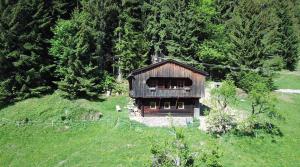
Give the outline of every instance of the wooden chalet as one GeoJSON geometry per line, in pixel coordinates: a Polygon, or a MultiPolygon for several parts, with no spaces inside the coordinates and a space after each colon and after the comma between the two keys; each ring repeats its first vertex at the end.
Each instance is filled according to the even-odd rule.
{"type": "Polygon", "coordinates": [[[135,99],[135,104],[141,113],[142,116],[161,116],[170,114],[174,116],[191,116],[198,117],[200,113],[200,108],[199,99],[204,97],[204,84],[207,73],[204,72],[182,63],[172,60],[168,60],[153,64],[141,69],[134,70],[128,77],[130,93],[129,93],[130,97],[135,99]]]}

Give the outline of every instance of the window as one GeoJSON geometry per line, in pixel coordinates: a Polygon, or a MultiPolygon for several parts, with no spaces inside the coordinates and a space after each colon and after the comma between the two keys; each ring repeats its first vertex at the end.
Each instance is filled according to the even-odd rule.
{"type": "Polygon", "coordinates": [[[164,102],[164,109],[170,109],[170,102],[164,102]]]}
{"type": "Polygon", "coordinates": [[[171,89],[171,81],[169,80],[167,81],[165,81],[165,89],[171,89]]]}
{"type": "Polygon", "coordinates": [[[184,86],[184,81],[180,80],[178,80],[177,83],[177,87],[179,88],[183,88],[184,86]]]}
{"type": "Polygon", "coordinates": [[[154,80],[150,80],[149,83],[149,87],[151,88],[155,88],[156,86],[156,81],[154,80]]]}
{"type": "Polygon", "coordinates": [[[184,102],[178,102],[178,109],[184,109],[184,102]]]}
{"type": "Polygon", "coordinates": [[[154,101],[150,102],[150,109],[156,109],[156,102],[152,102],[154,101]]]}

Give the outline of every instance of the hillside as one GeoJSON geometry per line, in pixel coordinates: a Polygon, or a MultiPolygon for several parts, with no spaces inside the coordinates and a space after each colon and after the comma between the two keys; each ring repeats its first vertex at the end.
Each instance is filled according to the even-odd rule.
{"type": "MultiPolygon", "coordinates": [[[[147,166],[151,161],[151,156],[150,149],[152,141],[157,141],[162,142],[173,135],[169,128],[149,128],[134,122],[130,122],[128,118],[126,109],[119,113],[115,111],[115,105],[118,104],[125,108],[129,97],[121,96],[111,97],[96,101],[90,101],[82,99],[72,101],[61,98],[57,93],[53,94],[39,98],[33,98],[25,100],[9,106],[0,110],[0,166],[111,166],[147,166]],[[103,117],[98,121],[83,121],[83,115],[88,112],[99,112],[103,113],[103,117]],[[66,116],[66,112],[68,116],[68,120],[62,121],[62,116],[66,116]]],[[[188,127],[183,130],[191,149],[195,152],[205,148],[218,146],[223,155],[220,162],[226,166],[268,166],[272,167],[281,166],[298,166],[300,162],[299,158],[300,154],[299,148],[300,130],[300,107],[300,95],[282,94],[276,93],[278,100],[277,108],[285,117],[285,121],[279,121],[280,128],[283,133],[283,137],[275,136],[265,136],[256,138],[246,137],[240,137],[232,135],[226,135],[220,138],[215,138],[207,134],[201,132],[196,128],[192,127],[188,127]]],[[[247,101],[239,103],[241,107],[246,106],[247,101]]]]}

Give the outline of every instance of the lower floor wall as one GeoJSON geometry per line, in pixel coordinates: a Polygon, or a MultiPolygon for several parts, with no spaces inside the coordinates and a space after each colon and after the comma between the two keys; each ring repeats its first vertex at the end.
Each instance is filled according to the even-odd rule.
{"type": "Polygon", "coordinates": [[[136,103],[141,112],[142,116],[155,115],[166,115],[170,114],[174,116],[193,116],[195,104],[197,104],[198,101],[199,103],[199,99],[191,98],[146,98],[142,99],[136,99],[136,103]]]}

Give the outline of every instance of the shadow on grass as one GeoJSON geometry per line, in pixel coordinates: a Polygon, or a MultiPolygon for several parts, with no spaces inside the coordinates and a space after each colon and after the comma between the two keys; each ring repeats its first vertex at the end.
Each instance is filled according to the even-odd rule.
{"type": "Polygon", "coordinates": [[[277,126],[271,123],[260,124],[258,123],[256,124],[255,124],[253,128],[248,130],[248,131],[246,130],[242,131],[238,129],[235,129],[232,131],[234,135],[242,137],[242,136],[253,137],[262,137],[266,135],[270,135],[276,137],[274,136],[283,137],[284,135],[280,128],[277,126]]]}
{"type": "Polygon", "coordinates": [[[209,115],[211,108],[206,105],[201,103],[201,107],[200,105],[201,109],[200,112],[200,116],[205,116],[209,115]]]}
{"type": "Polygon", "coordinates": [[[15,102],[6,102],[8,103],[6,103],[1,104],[0,102],[0,111],[5,108],[6,108],[15,104],[15,102]]]}

